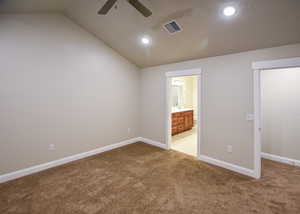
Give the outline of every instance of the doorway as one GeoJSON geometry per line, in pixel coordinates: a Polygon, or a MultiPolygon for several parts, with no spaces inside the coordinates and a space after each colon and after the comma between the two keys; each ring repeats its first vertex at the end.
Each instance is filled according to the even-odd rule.
{"type": "Polygon", "coordinates": [[[200,69],[192,70],[176,72],[168,72],[167,75],[167,114],[166,118],[167,124],[166,132],[168,149],[170,149],[196,157],[199,157],[200,151],[200,143],[201,135],[200,131],[201,117],[201,92],[200,87],[201,82],[200,69]]]}
{"type": "Polygon", "coordinates": [[[180,77],[171,77],[171,102],[172,106],[171,111],[171,123],[172,127],[171,132],[172,137],[171,140],[171,149],[193,156],[197,156],[197,99],[197,76],[184,76],[180,77]]]}
{"type": "Polygon", "coordinates": [[[285,59],[269,61],[257,62],[253,63],[254,75],[254,113],[255,117],[254,130],[254,169],[256,179],[261,177],[261,157],[294,165],[298,163],[296,159],[292,159],[298,155],[294,151],[298,145],[294,145],[294,149],[285,148],[294,141],[300,142],[294,139],[300,138],[300,136],[297,132],[293,131],[294,127],[299,127],[300,119],[292,112],[297,111],[298,99],[293,95],[300,93],[299,80],[297,83],[297,78],[300,78],[300,58],[293,58],[289,59],[285,59]],[[281,144],[285,142],[284,149],[281,144]]]}

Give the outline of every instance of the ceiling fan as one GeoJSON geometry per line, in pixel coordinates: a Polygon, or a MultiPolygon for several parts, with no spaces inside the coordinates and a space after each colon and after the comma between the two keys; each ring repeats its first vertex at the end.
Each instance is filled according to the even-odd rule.
{"type": "MultiPolygon", "coordinates": [[[[128,0],[126,1],[130,4],[143,15],[143,16],[148,17],[152,15],[152,12],[147,8],[138,0],[128,0]]],[[[106,15],[108,12],[114,5],[117,1],[118,0],[107,0],[103,7],[98,11],[98,14],[101,15],[106,15]]]]}

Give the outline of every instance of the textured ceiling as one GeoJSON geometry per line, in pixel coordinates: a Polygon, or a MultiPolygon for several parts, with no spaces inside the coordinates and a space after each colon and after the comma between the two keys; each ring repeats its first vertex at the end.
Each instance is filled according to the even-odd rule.
{"type": "MultiPolygon", "coordinates": [[[[62,10],[65,2],[65,14],[86,29],[94,34],[122,55],[140,67],[145,67],[187,60],[233,53],[296,43],[300,43],[300,0],[175,0],[140,0],[153,11],[153,15],[146,19],[124,0],[118,0],[117,8],[113,9],[105,16],[96,15],[106,0],[68,0],[63,1],[55,0],[6,0],[6,2],[30,2],[30,4],[22,3],[26,11],[47,10],[62,10]],[[170,35],[160,26],[173,18],[182,26],[183,31],[174,35],[170,35]],[[235,17],[225,18],[222,14],[222,8],[227,5],[234,5],[238,12],[235,17]],[[140,44],[139,40],[142,35],[148,35],[152,37],[153,42],[150,47],[145,47],[140,44]]],[[[12,9],[14,4],[5,3],[12,9]]],[[[19,10],[23,7],[15,7],[19,10]]]]}

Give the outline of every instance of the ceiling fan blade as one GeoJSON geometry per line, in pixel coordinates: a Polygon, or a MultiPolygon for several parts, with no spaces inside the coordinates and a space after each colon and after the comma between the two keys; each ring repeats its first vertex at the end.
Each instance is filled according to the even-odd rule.
{"type": "Polygon", "coordinates": [[[113,6],[116,2],[118,0],[107,0],[103,7],[98,11],[98,14],[103,15],[107,14],[108,12],[113,6]]]}
{"type": "Polygon", "coordinates": [[[140,12],[143,16],[148,17],[152,15],[152,12],[141,3],[137,0],[128,0],[128,2],[140,12]]]}

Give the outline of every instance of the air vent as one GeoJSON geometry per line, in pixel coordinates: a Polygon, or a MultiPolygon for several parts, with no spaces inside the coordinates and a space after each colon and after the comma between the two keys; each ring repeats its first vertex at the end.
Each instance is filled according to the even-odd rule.
{"type": "Polygon", "coordinates": [[[180,26],[177,22],[173,20],[174,21],[169,22],[164,25],[165,30],[171,34],[175,34],[174,33],[182,31],[181,27],[180,26]]]}

